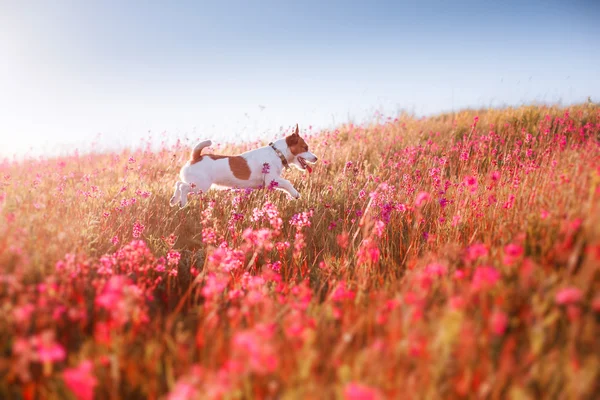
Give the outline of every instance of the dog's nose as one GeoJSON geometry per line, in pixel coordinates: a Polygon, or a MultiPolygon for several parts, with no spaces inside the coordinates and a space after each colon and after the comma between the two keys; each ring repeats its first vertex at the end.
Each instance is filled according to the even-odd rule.
{"type": "Polygon", "coordinates": [[[317,162],[318,161],[318,157],[314,156],[314,162],[317,162]]]}

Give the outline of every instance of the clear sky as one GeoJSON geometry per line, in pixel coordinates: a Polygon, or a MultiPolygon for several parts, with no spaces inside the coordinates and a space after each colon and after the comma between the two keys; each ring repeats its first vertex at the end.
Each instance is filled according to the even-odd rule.
{"type": "Polygon", "coordinates": [[[462,1],[312,1],[128,1],[0,0],[0,155],[22,154],[28,151],[52,153],[86,148],[99,133],[100,148],[136,145],[150,130],[156,137],[165,132],[166,137],[212,138],[216,141],[249,140],[260,136],[270,139],[298,121],[301,127],[328,127],[351,118],[358,122],[380,110],[388,115],[403,109],[423,115],[467,107],[514,105],[533,102],[583,102],[589,97],[600,102],[600,0],[462,1]]]}

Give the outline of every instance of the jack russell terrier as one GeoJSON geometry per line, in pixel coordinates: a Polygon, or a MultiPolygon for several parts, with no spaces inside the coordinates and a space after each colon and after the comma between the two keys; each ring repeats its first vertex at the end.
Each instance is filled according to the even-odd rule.
{"type": "Polygon", "coordinates": [[[302,171],[312,171],[308,163],[314,164],[318,160],[316,156],[308,150],[308,145],[300,135],[296,124],[295,131],[286,137],[273,142],[266,146],[246,152],[236,156],[231,156],[208,154],[201,154],[203,149],[212,145],[210,140],[203,141],[196,145],[191,153],[190,159],[182,168],[180,172],[180,180],[175,185],[175,190],[170,202],[171,206],[178,204],[182,207],[186,206],[188,193],[206,193],[211,187],[224,188],[256,188],[268,186],[284,191],[296,199],[301,196],[289,181],[280,177],[284,168],[288,169],[292,165],[302,171]]]}

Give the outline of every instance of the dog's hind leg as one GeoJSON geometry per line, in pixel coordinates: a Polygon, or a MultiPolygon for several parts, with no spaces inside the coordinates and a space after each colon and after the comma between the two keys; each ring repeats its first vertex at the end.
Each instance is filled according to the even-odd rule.
{"type": "Polygon", "coordinates": [[[185,184],[185,183],[181,181],[177,181],[175,185],[175,190],[173,195],[170,200],[170,204],[171,206],[175,206],[176,204],[180,203],[181,199],[181,185],[185,184]]]}

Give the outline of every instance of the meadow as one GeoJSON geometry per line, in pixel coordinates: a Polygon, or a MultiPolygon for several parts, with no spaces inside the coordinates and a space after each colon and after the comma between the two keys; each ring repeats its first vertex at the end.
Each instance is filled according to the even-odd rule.
{"type": "MultiPolygon", "coordinates": [[[[168,206],[180,166],[188,159],[193,140],[155,150],[145,141],[136,150],[0,162],[0,398],[5,399],[456,399],[460,398],[561,399],[593,399],[600,391],[600,106],[584,104],[567,108],[543,106],[465,111],[425,118],[401,115],[362,126],[348,124],[331,131],[315,132],[301,126],[301,133],[319,159],[312,174],[285,173],[303,197],[296,201],[274,189],[214,191],[193,198],[185,209],[168,206]]],[[[234,154],[267,142],[215,147],[215,153],[234,154]]]]}

